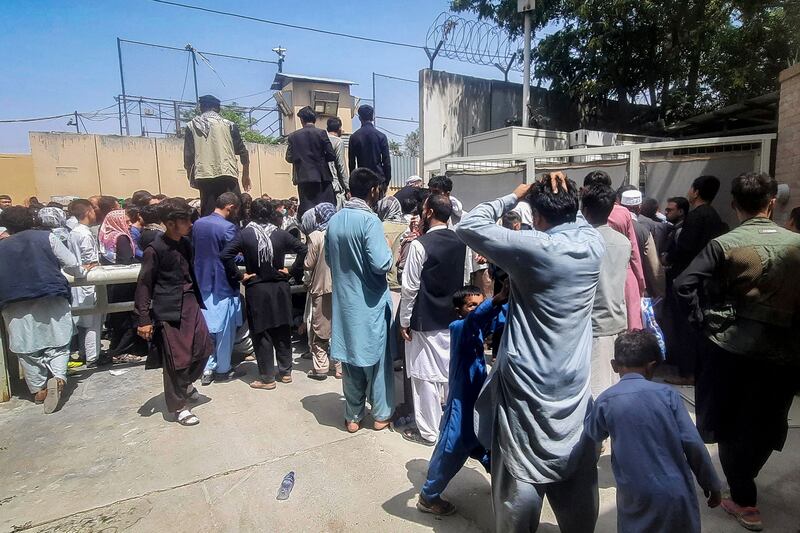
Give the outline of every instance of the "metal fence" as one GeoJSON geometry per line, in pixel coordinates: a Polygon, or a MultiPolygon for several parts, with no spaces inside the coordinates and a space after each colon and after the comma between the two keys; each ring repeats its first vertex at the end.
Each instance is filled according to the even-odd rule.
{"type": "Polygon", "coordinates": [[[391,160],[392,178],[390,184],[390,188],[400,188],[404,186],[406,179],[413,175],[419,175],[419,158],[417,157],[391,155],[391,160]]]}

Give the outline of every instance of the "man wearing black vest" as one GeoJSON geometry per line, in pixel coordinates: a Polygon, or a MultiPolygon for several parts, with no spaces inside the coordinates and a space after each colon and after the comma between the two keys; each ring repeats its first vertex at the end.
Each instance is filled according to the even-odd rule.
{"type": "Polygon", "coordinates": [[[407,440],[432,447],[438,438],[440,420],[442,415],[442,404],[446,401],[450,351],[449,323],[457,319],[452,303],[452,294],[463,285],[466,247],[447,226],[452,210],[450,199],[443,194],[434,194],[426,200],[422,213],[422,223],[423,235],[411,243],[403,273],[400,312],[401,334],[406,343],[406,367],[411,383],[417,429],[406,430],[403,435],[407,440]]]}

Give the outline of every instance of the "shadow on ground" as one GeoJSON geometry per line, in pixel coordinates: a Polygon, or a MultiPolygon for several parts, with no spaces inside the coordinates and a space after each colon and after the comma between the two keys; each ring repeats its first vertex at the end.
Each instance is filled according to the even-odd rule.
{"type": "Polygon", "coordinates": [[[318,424],[335,428],[341,431],[346,431],[344,425],[344,400],[341,394],[330,392],[322,394],[306,396],[300,400],[304,409],[314,416],[318,424]]]}

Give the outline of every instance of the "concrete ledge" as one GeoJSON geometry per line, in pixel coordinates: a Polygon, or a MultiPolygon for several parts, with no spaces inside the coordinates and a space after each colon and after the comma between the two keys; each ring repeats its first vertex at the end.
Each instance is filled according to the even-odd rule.
{"type": "Polygon", "coordinates": [[[798,63],[782,71],[779,75],[779,82],[782,84],[794,77],[800,75],[800,63],[798,63]]]}

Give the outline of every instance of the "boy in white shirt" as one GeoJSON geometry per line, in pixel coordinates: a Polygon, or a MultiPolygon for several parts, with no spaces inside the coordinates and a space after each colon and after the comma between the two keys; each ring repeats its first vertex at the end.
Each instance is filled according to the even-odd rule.
{"type": "MultiPolygon", "coordinates": [[[[96,215],[92,205],[88,200],[78,199],[69,204],[69,213],[79,222],[70,233],[70,239],[73,249],[79,251],[79,261],[85,269],[89,265],[95,266],[99,263],[98,246],[97,241],[89,227],[96,223],[96,215]]],[[[106,364],[112,361],[100,361],[102,317],[101,313],[78,316],[76,322],[79,338],[79,353],[86,363],[87,367],[95,367],[99,364],[106,364]]],[[[73,287],[73,305],[78,308],[91,308],[96,304],[95,286],[73,287]]]]}

